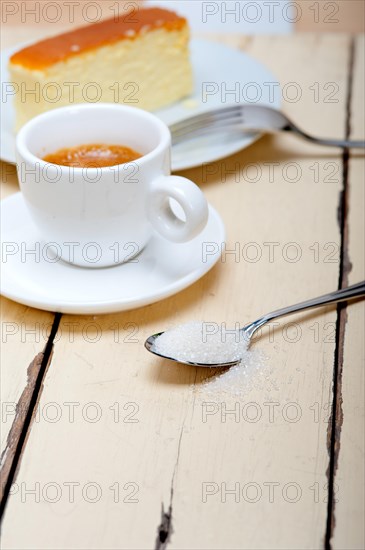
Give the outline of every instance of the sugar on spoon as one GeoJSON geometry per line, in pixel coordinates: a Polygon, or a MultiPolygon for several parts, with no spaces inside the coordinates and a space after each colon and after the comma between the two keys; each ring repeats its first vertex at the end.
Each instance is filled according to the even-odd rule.
{"type": "MultiPolygon", "coordinates": [[[[340,290],[290,306],[275,311],[267,314],[240,329],[239,332],[248,345],[253,335],[258,329],[271,320],[290,314],[304,310],[330,304],[365,296],[365,280],[356,284],[340,290]]],[[[186,360],[186,357],[174,357],[161,353],[160,349],[156,348],[156,341],[161,335],[169,333],[160,332],[151,336],[146,340],[145,345],[146,349],[152,353],[161,357],[177,362],[189,365],[203,367],[230,367],[236,365],[240,362],[240,358],[231,361],[215,362],[199,362],[186,360]]],[[[205,345],[209,347],[209,339],[206,339],[205,345]]]]}

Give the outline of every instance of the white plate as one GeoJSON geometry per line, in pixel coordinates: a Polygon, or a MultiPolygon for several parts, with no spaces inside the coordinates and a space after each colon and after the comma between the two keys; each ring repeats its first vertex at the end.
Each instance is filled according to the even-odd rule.
{"type": "MultiPolygon", "coordinates": [[[[238,100],[233,93],[224,94],[224,90],[233,90],[237,89],[240,95],[240,101],[253,102],[256,95],[260,96],[255,103],[265,104],[274,107],[280,107],[280,89],[276,78],[260,63],[241,51],[226,46],[219,43],[200,40],[191,40],[191,56],[194,73],[195,89],[191,96],[165,109],[160,110],[155,113],[168,125],[183,119],[223,105],[233,104],[238,100]],[[218,92],[213,95],[209,95],[206,102],[203,101],[202,90],[206,83],[211,83],[218,92]],[[275,90],[274,97],[270,99],[270,89],[275,90]],[[222,104],[222,93],[226,101],[222,104]]],[[[235,153],[248,146],[260,137],[260,133],[241,134],[236,133],[209,136],[199,141],[194,141],[194,145],[186,143],[174,147],[172,157],[172,167],[174,171],[186,169],[217,160],[235,153]]],[[[12,97],[5,102],[1,102],[1,146],[0,155],[1,159],[11,163],[15,163],[14,111],[12,97]]],[[[1,52],[1,81],[7,83],[10,79],[7,67],[9,59],[14,52],[22,48],[24,44],[1,52]]]]}
{"type": "Polygon", "coordinates": [[[1,202],[1,238],[2,242],[1,275],[1,293],[6,297],[26,305],[52,311],[76,314],[101,314],[131,309],[147,305],[170,296],[184,289],[199,279],[213,267],[220,257],[221,245],[225,239],[225,232],[223,222],[215,210],[210,205],[208,223],[202,233],[190,242],[182,244],[174,244],[155,234],[140,255],[133,261],[109,268],[91,269],[77,267],[60,261],[53,263],[48,260],[45,252],[46,242],[40,236],[29,215],[21,193],[17,193],[1,202]],[[26,254],[27,250],[36,250],[35,254],[26,254]],[[214,243],[208,247],[206,243],[214,243]]]}

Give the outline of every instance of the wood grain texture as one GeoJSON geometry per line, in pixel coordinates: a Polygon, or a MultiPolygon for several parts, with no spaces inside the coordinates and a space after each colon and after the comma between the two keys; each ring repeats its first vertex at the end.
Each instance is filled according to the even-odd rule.
{"type": "MultiPolygon", "coordinates": [[[[25,419],[30,409],[30,403],[35,389],[36,381],[38,377],[44,355],[43,353],[39,353],[30,364],[27,370],[27,383],[21,395],[16,403],[11,403],[11,409],[13,420],[10,431],[8,433],[5,446],[1,455],[0,472],[1,483],[0,492],[0,501],[4,498],[6,483],[9,478],[18,447],[24,428],[25,419]],[[12,409],[15,409],[14,414],[12,409]]],[[[5,402],[7,406],[9,412],[9,403],[5,402]]]]}
{"type": "MultiPolygon", "coordinates": [[[[316,147],[288,136],[266,136],[251,147],[223,161],[187,171],[184,175],[198,182],[212,204],[219,210],[227,227],[227,253],[208,275],[181,293],[162,302],[130,312],[95,317],[64,316],[58,334],[53,357],[39,405],[39,420],[33,426],[3,524],[3,547],[7,549],[146,548],[206,549],[265,548],[319,548],[323,543],[327,509],[327,423],[332,394],[335,309],[329,308],[284,320],[274,330],[265,330],[254,346],[266,353],[269,373],[242,396],[216,394],[202,383],[209,373],[159,360],[145,352],[142,341],[150,334],[192,319],[227,323],[227,327],[252,320],[266,311],[332,290],[338,285],[340,233],[337,218],[341,180],[341,151],[316,147]]],[[[347,36],[311,36],[228,38],[224,42],[235,44],[267,65],[284,85],[295,82],[303,92],[298,102],[283,101],[283,109],[300,124],[317,135],[344,136],[346,114],[346,83],[350,40],[347,36]],[[338,85],[332,104],[327,101],[329,90],[324,87],[333,81],[338,85]],[[312,87],[317,81],[320,99],[316,102],[312,87]]]]}
{"type": "MultiPolygon", "coordinates": [[[[333,541],[333,549],[362,549],[365,545],[363,525],[363,518],[365,514],[364,475],[364,457],[365,453],[364,438],[365,429],[364,422],[364,393],[365,381],[364,377],[365,355],[364,343],[365,325],[365,312],[364,301],[347,308],[347,320],[345,328],[344,359],[342,377],[342,409],[343,421],[341,430],[338,466],[335,478],[336,489],[335,522],[333,541]]],[[[351,284],[365,279],[365,246],[364,237],[365,233],[364,214],[365,197],[364,186],[365,160],[355,155],[350,158],[349,165],[348,237],[348,257],[350,264],[347,283],[351,284]]],[[[355,54],[353,92],[351,107],[351,135],[365,135],[364,120],[364,36],[357,38],[355,44],[355,54]]]]}
{"type": "MultiPolygon", "coordinates": [[[[282,421],[281,432],[278,423],[274,423],[276,430],[270,431],[270,424],[236,425],[236,440],[242,443],[240,457],[236,458],[236,443],[233,438],[229,447],[217,453],[214,466],[208,467],[209,457],[199,456],[204,466],[198,466],[201,477],[213,481],[228,481],[231,489],[237,479],[241,484],[259,481],[260,487],[267,481],[282,481],[286,476],[286,482],[297,481],[303,490],[302,500],[291,507],[279,495],[272,504],[262,496],[259,505],[241,501],[241,507],[234,502],[220,503],[219,494],[208,501],[200,516],[188,517],[188,503],[180,514],[180,520],[185,527],[177,532],[172,541],[172,547],[182,548],[189,542],[188,522],[192,522],[191,529],[195,534],[197,547],[209,532],[211,536],[204,547],[265,548],[302,547],[320,547],[325,513],[321,505],[325,497],[325,479],[321,476],[327,457],[323,442],[322,425],[316,425],[314,415],[294,429],[282,421]],[[321,493],[319,502],[313,503],[317,496],[308,495],[317,483],[321,493]],[[222,527],[221,531],[209,530],[210,523],[222,527]],[[237,525],[241,522],[241,539],[237,541],[237,525]],[[260,528],[265,518],[271,518],[265,524],[265,529],[260,528]],[[313,464],[308,455],[313,448],[313,464]],[[224,515],[224,528],[220,516],[224,515]],[[214,472],[226,472],[218,476],[214,472]]],[[[268,202],[261,210],[255,202],[258,197],[262,208],[263,198],[257,185],[253,186],[249,195],[252,214],[244,228],[249,243],[262,231],[263,215],[259,216],[260,226],[256,222],[257,212],[266,213],[265,239],[283,243],[285,237],[281,230],[294,241],[302,244],[315,235],[320,243],[326,231],[324,240],[338,242],[339,231],[331,221],[330,215],[336,199],[334,185],[326,186],[323,173],[319,184],[310,186],[309,168],[317,158],[324,169],[323,151],[313,150],[307,153],[313,158],[311,164],[306,164],[307,145],[286,141],[282,148],[273,152],[272,162],[282,159],[280,152],[291,152],[291,147],[298,147],[305,159],[299,157],[300,164],[306,174],[297,186],[284,188],[284,181],[275,178],[275,193],[269,193],[268,202]],[[274,214],[280,212],[280,221],[274,214]]],[[[318,403],[322,422],[327,420],[333,359],[330,339],[323,329],[331,327],[334,319],[319,317],[322,334],[317,344],[305,336],[295,345],[281,347],[280,355],[285,350],[285,360],[276,358],[278,384],[281,390],[276,394],[279,404],[297,397],[304,412],[312,411],[318,403]],[[296,369],[302,370],[302,360],[305,364],[305,381],[298,378],[296,369]],[[290,389],[290,375],[293,371],[297,387],[290,389]],[[321,367],[317,361],[321,355],[321,367]]],[[[330,60],[329,47],[323,55],[319,44],[325,49],[321,39],[300,48],[301,38],[292,41],[283,37],[281,44],[285,49],[285,64],[277,63],[280,54],[275,48],[275,40],[268,38],[259,43],[253,40],[247,50],[267,64],[276,59],[275,72],[282,82],[300,82],[304,93],[315,79],[322,85],[335,77],[321,71],[319,66],[334,67],[334,58],[330,60]]],[[[286,292],[294,293],[307,288],[307,295],[314,295],[337,283],[334,274],[338,272],[329,265],[302,264],[301,269],[293,270],[283,263],[275,262],[272,266],[265,266],[266,274],[260,273],[261,266],[256,264],[255,283],[262,288],[265,296],[253,296],[246,284],[245,274],[241,273],[241,288],[248,290],[249,298],[267,302],[282,295],[279,289],[284,283],[286,292]]],[[[339,135],[340,128],[331,128],[329,104],[311,104],[308,100],[295,105],[286,103],[284,108],[299,123],[317,133],[339,135]]],[[[213,429],[219,431],[216,442],[225,440],[226,427],[218,416],[213,429]]],[[[187,453],[204,455],[197,438],[194,445],[183,446],[187,453]]],[[[265,400],[261,392],[256,392],[246,400],[262,404],[265,400]]],[[[299,161],[297,156],[289,153],[286,162],[299,161]]],[[[343,90],[346,80],[338,79],[338,72],[335,79],[343,90]]],[[[312,318],[306,329],[314,326],[317,319],[312,318]]],[[[253,147],[249,152],[255,163],[255,152],[253,147]]],[[[333,162],[332,151],[326,161],[333,162]]],[[[200,460],[194,460],[194,471],[200,460]]],[[[328,37],[329,43],[335,39],[328,37]]]]}

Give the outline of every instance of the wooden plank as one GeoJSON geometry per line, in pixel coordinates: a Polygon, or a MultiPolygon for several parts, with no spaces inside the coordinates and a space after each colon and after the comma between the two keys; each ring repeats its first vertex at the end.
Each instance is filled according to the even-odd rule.
{"type": "MultiPolygon", "coordinates": [[[[324,536],[326,513],[325,507],[327,455],[325,434],[330,402],[334,341],[329,331],[334,329],[335,315],[322,312],[317,316],[310,316],[307,322],[300,322],[302,337],[295,345],[286,343],[282,333],[273,359],[273,350],[264,346],[275,367],[279,389],[272,398],[278,405],[278,416],[272,424],[264,413],[262,422],[252,423],[231,420],[229,429],[220,412],[211,417],[209,430],[216,432],[218,453],[213,445],[214,463],[196,438],[182,446],[194,466],[194,479],[201,479],[193,494],[197,501],[203,480],[217,483],[218,493],[208,498],[200,514],[188,515],[189,500],[183,507],[176,496],[175,524],[180,526],[172,540],[172,547],[181,548],[189,544],[189,533],[193,532],[196,548],[204,543],[211,548],[289,548],[320,547],[324,536]],[[287,402],[297,402],[304,414],[298,423],[290,425],[283,416],[287,402]],[[282,489],[288,483],[298,483],[303,497],[295,504],[289,504],[283,497],[282,489]],[[246,483],[257,483],[263,494],[257,503],[250,503],[244,489],[246,483]],[[231,488],[238,482],[242,490],[240,502],[236,503],[232,495],[222,504],[224,486],[231,488]],[[271,503],[268,489],[270,482],[280,483],[271,503]],[[310,327],[317,327],[321,336],[309,337],[310,327]],[[209,525],[219,525],[220,529],[209,530],[209,525]],[[239,453],[237,441],[241,443],[239,453]]],[[[339,243],[339,232],[333,217],[340,180],[327,186],[323,180],[326,162],[339,162],[333,151],[314,150],[280,137],[269,141],[272,148],[247,150],[245,162],[299,162],[305,176],[292,188],[275,177],[275,193],[268,188],[269,175],[265,176],[266,188],[258,189],[258,184],[252,185],[245,198],[252,210],[249,222],[241,231],[249,243],[262,234],[268,241],[285,242],[288,238],[308,249],[314,236],[321,245],[332,242],[339,243]],[[315,185],[309,174],[313,161],[318,161],[322,173],[319,184],[315,185]],[[264,216],[259,216],[260,226],[255,221],[263,203],[267,218],[262,228],[264,216]],[[279,220],[269,211],[285,216],[279,220]],[[265,190],[270,196],[263,198],[265,190]]],[[[283,64],[276,62],[280,56],[273,39],[265,38],[248,45],[248,51],[271,66],[282,82],[299,82],[305,94],[316,81],[322,91],[327,82],[336,81],[343,93],[346,85],[346,58],[343,53],[335,74],[326,72],[334,64],[338,43],[333,36],[303,44],[303,37],[282,37],[279,42],[285,53],[283,64]]],[[[246,265],[252,274],[241,272],[241,288],[247,288],[249,300],[255,300],[252,318],[269,302],[272,307],[287,300],[292,301],[305,289],[308,297],[337,286],[338,265],[326,265],[323,257],[317,265],[307,260],[294,267],[276,261],[271,265],[246,265]],[[263,287],[265,299],[253,292],[259,286],[263,287]],[[284,283],[286,298],[279,289],[284,283]],[[246,287],[247,276],[252,286],[246,287]]],[[[329,119],[340,111],[341,102],[335,109],[327,103],[310,101],[308,96],[299,105],[286,102],[284,108],[298,123],[320,135],[343,135],[344,113],[336,128],[329,119]]],[[[270,394],[258,390],[251,393],[245,401],[259,404],[259,411],[264,411],[270,394]]],[[[235,398],[227,401],[227,408],[234,409],[235,398]]],[[[180,485],[182,493],[185,480],[182,474],[180,485]]],[[[347,42],[342,44],[342,52],[347,52],[347,42]]],[[[182,465],[189,459],[179,455],[182,465]]]]}
{"type": "Polygon", "coordinates": [[[295,27],[297,31],[307,31],[319,33],[339,32],[356,33],[364,33],[364,2],[357,0],[336,0],[336,2],[319,2],[313,3],[306,0],[298,0],[296,3],[297,9],[296,22],[295,27]]]}
{"type": "MultiPolygon", "coordinates": [[[[203,279],[178,295],[160,303],[131,312],[95,317],[64,316],[40,405],[40,421],[33,425],[14,491],[9,500],[3,527],[3,547],[8,548],[163,548],[199,548],[288,548],[321,547],[326,523],[327,416],[331,393],[334,344],[331,336],[336,317],[334,308],[290,319],[297,325],[280,324],[271,343],[267,330],[257,346],[267,354],[271,375],[262,387],[253,387],[245,397],[214,395],[202,383],[208,373],[158,360],[142,349],[146,335],[194,318],[228,323],[251,321],[263,312],[337,288],[338,275],[338,247],[340,240],[337,211],[340,176],[323,183],[326,162],[340,163],[339,151],[315,148],[286,136],[266,137],[252,147],[211,167],[210,176],[200,167],[185,174],[200,183],[210,202],[218,208],[228,228],[227,249],[233,250],[238,242],[239,258],[231,254],[203,279]],[[250,402],[263,416],[256,422],[246,421],[241,409],[250,402]],[[245,171],[249,163],[261,169],[261,177],[253,183],[245,171]],[[298,165],[303,175],[294,183],[286,172],[298,165]],[[246,244],[251,243],[263,256],[253,263],[246,244]],[[236,180],[235,175],[221,176],[224,170],[237,168],[245,174],[236,180]],[[228,415],[224,423],[224,408],[234,409],[238,401],[240,416],[228,415]],[[237,503],[232,493],[223,498],[224,490],[236,487],[240,492],[237,503]],[[321,175],[317,184],[311,168],[316,161],[321,175]],[[204,415],[207,400],[214,405],[215,414],[204,415]],[[277,243],[273,262],[266,243],[277,243]],[[292,253],[298,250],[301,257],[294,263],[292,253]],[[161,536],[156,544],[159,524],[163,524],[161,536]],[[280,169],[272,182],[272,168],[280,169]],[[21,518],[22,530],[16,528],[21,518]],[[332,250],[324,247],[333,242],[332,250]]],[[[286,111],[315,134],[342,135],[345,124],[345,100],[349,39],[343,36],[241,39],[247,52],[264,61],[283,83],[296,82],[306,91],[300,104],[285,103],[286,111]],[[327,82],[338,82],[337,103],[315,103],[308,87],[319,81],[320,91],[327,82]]]]}
{"type": "MultiPolygon", "coordinates": [[[[365,312],[364,301],[347,308],[347,320],[345,328],[344,359],[342,377],[342,414],[343,422],[341,427],[338,466],[335,478],[337,502],[335,506],[335,526],[333,540],[333,549],[361,549],[365,547],[363,520],[365,514],[364,475],[364,457],[365,453],[364,436],[365,431],[364,420],[364,364],[365,354],[364,345],[365,323],[365,312]]],[[[347,276],[349,284],[365,279],[365,246],[364,237],[365,233],[364,214],[365,195],[364,190],[364,158],[355,153],[350,157],[349,168],[348,233],[347,251],[350,268],[347,276]]],[[[361,138],[365,135],[364,120],[364,36],[356,38],[353,91],[351,110],[351,136],[361,138]]]]}
{"type": "Polygon", "coordinates": [[[19,466],[21,456],[24,450],[24,444],[34,417],[33,413],[34,409],[32,406],[33,396],[38,395],[37,391],[43,377],[43,366],[45,359],[45,354],[41,352],[33,359],[27,370],[27,382],[21,394],[17,400],[12,402],[6,401],[2,401],[2,421],[4,421],[7,434],[3,452],[1,456],[1,477],[0,498],[2,511],[6,505],[7,497],[16,475],[16,471],[19,466]],[[9,420],[9,416],[12,421],[10,430],[6,424],[9,420]]]}
{"type": "MultiPolygon", "coordinates": [[[[42,352],[47,342],[49,332],[53,322],[53,315],[18,304],[1,296],[0,300],[1,346],[0,352],[1,366],[0,376],[1,382],[1,484],[0,490],[1,496],[6,481],[23,427],[29,404],[42,359],[42,352]]],[[[14,166],[0,163],[1,179],[1,198],[3,199],[19,190],[14,166]]]]}

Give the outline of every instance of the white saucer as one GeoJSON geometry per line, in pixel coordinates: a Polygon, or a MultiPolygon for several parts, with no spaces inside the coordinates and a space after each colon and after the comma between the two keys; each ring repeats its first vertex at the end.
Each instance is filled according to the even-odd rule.
{"type": "MultiPolygon", "coordinates": [[[[240,101],[252,102],[269,105],[276,108],[280,107],[280,97],[281,91],[277,80],[266,67],[243,52],[218,43],[201,40],[191,40],[191,56],[194,73],[195,89],[190,97],[156,113],[165,123],[169,125],[186,118],[223,105],[234,104],[237,100],[233,93],[224,94],[223,99],[227,100],[222,103],[222,89],[233,90],[237,88],[240,94],[240,101]],[[218,90],[216,94],[208,96],[205,103],[202,97],[202,88],[205,83],[214,83],[218,90]],[[274,97],[270,99],[270,91],[274,90],[274,97]],[[255,94],[262,95],[255,101],[255,94]]],[[[172,169],[176,171],[189,168],[220,159],[244,149],[260,137],[260,133],[241,134],[236,133],[207,136],[199,142],[180,144],[172,149],[172,169]]],[[[0,155],[1,159],[11,163],[15,163],[14,113],[12,96],[6,101],[1,103],[1,113],[0,130],[1,142],[0,155]]],[[[1,51],[1,81],[7,83],[10,79],[7,67],[9,59],[14,52],[22,48],[25,44],[1,51]]]]}
{"type": "Polygon", "coordinates": [[[142,252],[135,260],[125,264],[108,268],[94,269],[81,268],[59,261],[52,263],[43,257],[43,252],[46,241],[40,237],[28,213],[21,192],[1,201],[1,238],[2,242],[1,275],[1,293],[6,297],[26,305],[46,310],[77,314],[100,314],[132,309],[150,304],[170,296],[184,289],[199,279],[213,267],[220,257],[221,245],[225,239],[225,232],[223,222],[215,210],[210,206],[209,219],[206,227],[200,235],[188,243],[174,244],[155,234],[142,252]],[[26,250],[35,250],[37,241],[40,252],[35,255],[22,256],[26,250]],[[204,258],[203,249],[209,251],[204,258]],[[213,243],[209,248],[204,243],[213,243]]]}

